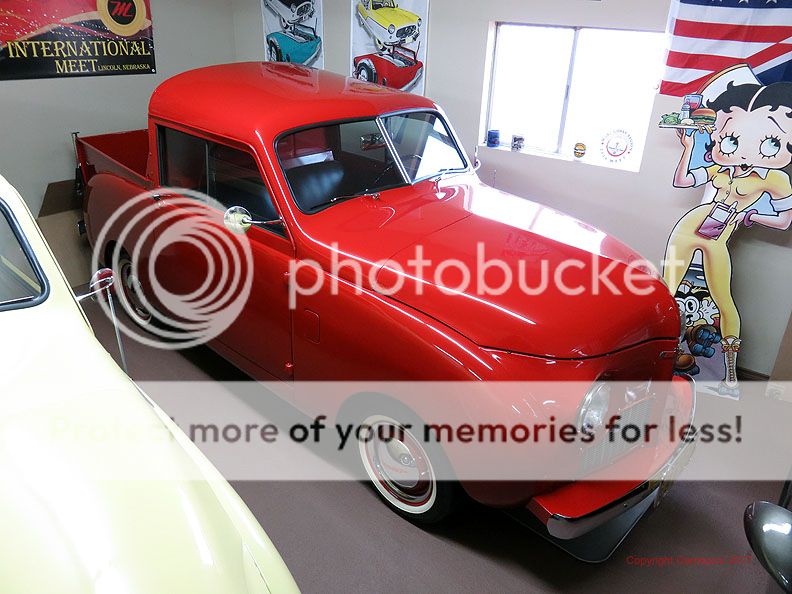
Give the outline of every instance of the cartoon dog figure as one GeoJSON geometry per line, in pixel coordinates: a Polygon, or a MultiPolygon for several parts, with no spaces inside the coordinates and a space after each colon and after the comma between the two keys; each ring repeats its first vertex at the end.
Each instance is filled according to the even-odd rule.
{"type": "Polygon", "coordinates": [[[720,342],[721,336],[717,326],[719,322],[719,312],[707,288],[702,286],[694,286],[688,281],[683,281],[680,286],[675,296],[681,314],[684,318],[686,329],[684,337],[689,353],[679,352],[674,370],[694,376],[699,373],[700,369],[694,359],[700,356],[707,358],[713,357],[716,351],[713,345],[720,342]]]}

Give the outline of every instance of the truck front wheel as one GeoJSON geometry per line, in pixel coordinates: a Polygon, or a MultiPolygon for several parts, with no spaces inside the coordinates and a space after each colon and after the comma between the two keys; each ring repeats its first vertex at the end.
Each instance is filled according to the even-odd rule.
{"type": "Polygon", "coordinates": [[[413,432],[422,425],[414,414],[400,405],[380,402],[373,406],[365,408],[370,412],[359,415],[361,432],[365,427],[367,435],[360,437],[356,448],[360,465],[377,493],[387,506],[400,515],[414,523],[424,525],[437,523],[447,519],[460,507],[463,497],[459,484],[451,478],[452,472],[448,461],[441,447],[423,443],[413,432]]]}

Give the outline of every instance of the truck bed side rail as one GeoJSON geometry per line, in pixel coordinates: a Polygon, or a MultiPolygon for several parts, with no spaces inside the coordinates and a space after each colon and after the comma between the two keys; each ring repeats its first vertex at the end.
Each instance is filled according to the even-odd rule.
{"type": "Polygon", "coordinates": [[[146,175],[147,162],[149,152],[148,131],[144,129],[131,131],[85,137],[76,136],[75,140],[78,165],[86,185],[96,173],[109,173],[123,178],[144,188],[149,188],[150,183],[146,175]]]}

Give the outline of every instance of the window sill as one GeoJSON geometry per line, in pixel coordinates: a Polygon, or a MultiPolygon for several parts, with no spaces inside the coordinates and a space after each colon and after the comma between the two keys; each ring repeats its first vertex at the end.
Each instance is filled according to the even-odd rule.
{"type": "Polygon", "coordinates": [[[616,163],[611,164],[607,163],[599,163],[587,161],[582,158],[578,158],[557,153],[544,152],[536,149],[525,149],[518,151],[512,151],[510,145],[500,145],[496,147],[487,146],[485,142],[478,145],[478,149],[485,149],[491,151],[511,153],[534,157],[546,158],[554,160],[585,165],[617,171],[632,173],[639,173],[640,169],[636,169],[632,167],[626,167],[616,163]]]}
{"type": "Polygon", "coordinates": [[[482,148],[494,151],[512,153],[532,156],[541,157],[570,162],[580,160],[557,153],[546,152],[535,149],[527,148],[517,151],[512,150],[510,145],[501,145],[494,147],[488,146],[485,142],[478,145],[480,149],[482,148]]]}

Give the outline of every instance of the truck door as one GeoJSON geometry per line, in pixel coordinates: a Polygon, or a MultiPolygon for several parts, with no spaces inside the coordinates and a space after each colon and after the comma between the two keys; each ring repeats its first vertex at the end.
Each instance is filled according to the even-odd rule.
{"type": "MultiPolygon", "coordinates": [[[[234,315],[226,329],[210,344],[224,356],[257,379],[268,379],[268,375],[283,379],[290,379],[292,354],[291,333],[291,314],[288,304],[287,272],[295,251],[284,223],[266,224],[254,223],[243,237],[235,236],[223,226],[224,211],[233,206],[243,206],[255,221],[272,221],[280,218],[267,183],[249,149],[199,138],[173,129],[161,127],[159,135],[162,186],[178,187],[179,179],[169,179],[178,169],[179,152],[183,146],[203,143],[205,159],[199,165],[193,158],[191,168],[203,169],[198,176],[194,170],[190,178],[198,181],[197,191],[206,194],[203,205],[215,228],[204,242],[201,232],[195,234],[196,241],[181,240],[172,251],[179,255],[166,272],[169,287],[188,292],[201,290],[196,299],[208,298],[218,304],[221,316],[232,310],[234,315]],[[239,293],[226,294],[225,286],[234,286],[239,293]],[[223,257],[218,257],[217,243],[222,244],[223,257]],[[239,241],[247,243],[247,249],[228,247],[243,245],[239,241]],[[240,282],[227,284],[237,274],[240,282]],[[216,287],[210,285],[217,278],[216,287]]],[[[180,209],[185,200],[168,200],[169,190],[162,193],[163,207],[180,209]]]]}

